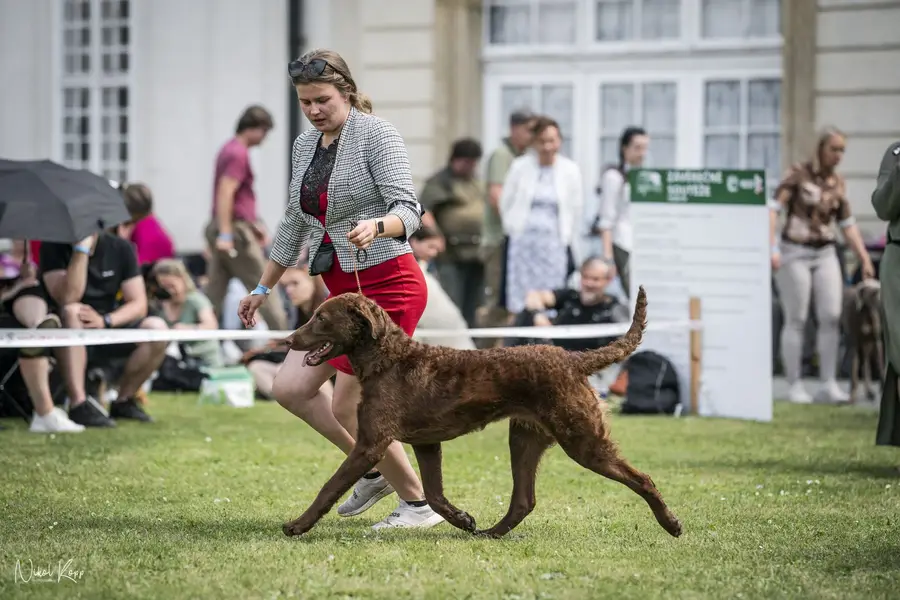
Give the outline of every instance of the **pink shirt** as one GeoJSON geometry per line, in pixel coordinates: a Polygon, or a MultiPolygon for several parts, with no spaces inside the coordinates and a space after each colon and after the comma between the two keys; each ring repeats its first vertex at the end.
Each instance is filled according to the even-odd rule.
{"type": "Polygon", "coordinates": [[[224,145],[218,154],[216,159],[213,192],[212,214],[215,218],[217,199],[217,192],[220,180],[223,176],[227,176],[240,182],[235,194],[233,206],[233,219],[242,221],[253,222],[257,221],[256,208],[256,199],[252,188],[254,179],[249,159],[249,150],[238,138],[233,138],[224,145]]]}
{"type": "Polygon", "coordinates": [[[161,223],[152,214],[140,220],[135,226],[131,238],[132,243],[136,246],[139,264],[151,263],[161,259],[174,258],[175,254],[173,242],[161,223]]]}

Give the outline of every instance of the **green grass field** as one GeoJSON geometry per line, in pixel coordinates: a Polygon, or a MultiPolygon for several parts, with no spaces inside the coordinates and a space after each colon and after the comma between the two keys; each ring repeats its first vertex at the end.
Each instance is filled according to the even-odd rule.
{"type": "MultiPolygon", "coordinates": [[[[697,419],[613,417],[613,434],[632,463],[651,475],[686,529],[681,539],[671,538],[657,525],[644,501],[624,487],[582,469],[555,447],[543,461],[537,484],[537,509],[503,540],[474,539],[444,523],[430,530],[374,532],[368,527],[396,507],[392,495],[361,516],[344,520],[332,512],[303,538],[285,538],[280,524],[301,514],[343,455],[275,404],[261,404],[249,410],[197,406],[192,396],[154,396],[151,407],[156,425],[121,424],[117,429],[51,437],[27,433],[24,422],[6,421],[0,465],[0,598],[208,598],[223,599],[328,598],[556,598],[900,598],[900,481],[894,468],[900,463],[900,451],[873,446],[876,413],[865,409],[777,404],[773,424],[697,419]],[[15,583],[15,564],[55,567],[70,560],[78,581],[15,583]]],[[[444,446],[445,483],[448,497],[486,527],[504,514],[511,489],[504,422],[444,446]]]]}

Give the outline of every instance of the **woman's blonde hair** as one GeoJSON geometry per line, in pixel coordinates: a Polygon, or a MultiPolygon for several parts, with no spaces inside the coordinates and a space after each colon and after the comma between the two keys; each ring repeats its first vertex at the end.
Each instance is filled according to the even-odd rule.
{"type": "Polygon", "coordinates": [[[828,125],[819,130],[814,153],[812,157],[812,164],[816,172],[821,171],[821,160],[822,152],[826,144],[831,138],[836,136],[846,139],[846,134],[834,125],[828,125]]]}
{"type": "Polygon", "coordinates": [[[196,286],[186,267],[182,261],[177,259],[164,259],[157,262],[153,267],[151,271],[153,276],[180,276],[184,282],[187,292],[192,292],[197,290],[196,286]]]}
{"type": "Polygon", "coordinates": [[[346,62],[337,52],[326,49],[314,49],[309,51],[294,62],[306,65],[317,59],[325,62],[325,69],[318,75],[311,71],[304,72],[291,78],[294,85],[309,83],[325,83],[333,85],[343,95],[348,98],[351,106],[364,113],[372,113],[372,104],[369,97],[359,91],[346,62]]]}

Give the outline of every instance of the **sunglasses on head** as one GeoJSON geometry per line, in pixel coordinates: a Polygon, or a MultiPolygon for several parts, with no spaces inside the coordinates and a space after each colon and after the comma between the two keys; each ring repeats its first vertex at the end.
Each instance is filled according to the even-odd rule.
{"type": "Polygon", "coordinates": [[[292,61],[288,66],[289,76],[292,78],[312,78],[322,76],[326,67],[330,67],[335,72],[347,79],[350,79],[344,72],[336,68],[323,58],[316,58],[306,62],[299,60],[292,61]]]}

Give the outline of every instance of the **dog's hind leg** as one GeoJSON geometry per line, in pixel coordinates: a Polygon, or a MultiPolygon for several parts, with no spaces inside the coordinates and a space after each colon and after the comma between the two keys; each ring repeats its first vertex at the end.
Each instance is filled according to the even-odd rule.
{"type": "Polygon", "coordinates": [[[854,347],[851,363],[851,379],[849,396],[851,404],[855,402],[859,383],[860,355],[862,352],[862,348],[858,347],[854,347]]]}
{"type": "Polygon", "coordinates": [[[310,530],[357,481],[382,460],[391,442],[389,438],[374,440],[364,440],[361,434],[354,448],[334,474],[322,488],[313,502],[301,516],[294,520],[283,525],[284,534],[290,536],[301,535],[310,530]]]}
{"type": "Polygon", "coordinates": [[[527,516],[532,512],[536,504],[535,491],[535,482],[537,469],[542,456],[555,440],[538,426],[510,418],[509,443],[513,483],[512,495],[507,513],[497,524],[487,530],[477,531],[476,534],[499,538],[513,529],[527,516]]]}
{"type": "Polygon", "coordinates": [[[434,444],[423,444],[413,445],[414,450],[421,474],[425,498],[429,506],[449,523],[454,526],[468,532],[474,531],[476,526],[474,518],[466,512],[459,509],[449,502],[444,495],[442,476],[442,452],[440,443],[434,444]]]}
{"type": "Polygon", "coordinates": [[[571,405],[555,413],[547,425],[553,432],[558,442],[567,455],[582,466],[608,478],[623,484],[642,497],[647,502],[659,524],[671,535],[677,537],[682,534],[682,525],[666,504],[651,478],[646,474],[634,468],[620,455],[616,446],[606,435],[604,419],[601,408],[595,402],[592,407],[587,404],[582,405],[583,410],[573,410],[571,405]]]}

